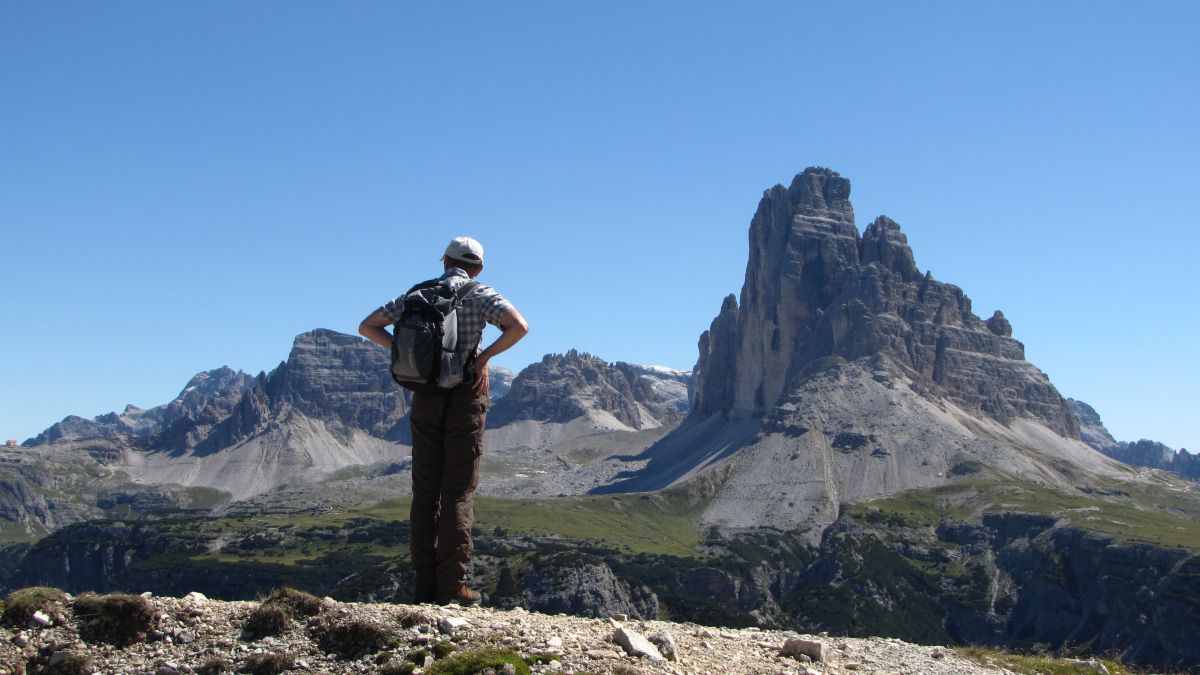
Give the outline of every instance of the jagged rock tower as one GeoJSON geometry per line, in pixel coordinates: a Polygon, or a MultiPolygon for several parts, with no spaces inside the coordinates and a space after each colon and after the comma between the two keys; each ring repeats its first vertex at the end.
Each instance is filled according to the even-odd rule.
{"type": "Polygon", "coordinates": [[[919,273],[912,252],[898,224],[882,215],[869,225],[861,238],[855,225],[849,181],[829,169],[811,168],[796,176],[790,187],[777,186],[765,192],[751,224],[749,258],[740,304],[729,295],[710,330],[701,335],[693,404],[696,415],[766,416],[804,376],[832,362],[883,356],[931,394],[947,398],[964,408],[1006,423],[1018,416],[1038,419],[1063,437],[1078,439],[1078,422],[1048,378],[1025,359],[1023,345],[1011,337],[1011,327],[999,310],[986,322],[973,315],[970,300],[960,288],[919,273]]]}
{"type": "Polygon", "coordinates": [[[710,329],[701,336],[691,392],[692,413],[682,426],[647,451],[648,464],[604,491],[652,490],[692,480],[714,495],[702,519],[717,526],[818,529],[835,518],[840,503],[942,484],[964,474],[980,473],[1056,483],[1070,482],[1089,472],[1114,473],[1121,469],[1079,441],[1079,423],[1049,379],[1028,361],[1002,312],[985,321],[973,314],[969,298],[957,287],[920,272],[900,226],[883,215],[858,234],[847,179],[828,169],[811,168],[796,176],[789,187],[778,185],[765,192],[750,225],[748,263],[740,300],[727,296],[710,329]]]}

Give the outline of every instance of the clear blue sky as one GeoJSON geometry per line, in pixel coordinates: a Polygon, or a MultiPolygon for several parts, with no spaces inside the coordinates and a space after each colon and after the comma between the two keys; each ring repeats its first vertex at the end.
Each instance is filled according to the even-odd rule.
{"type": "Polygon", "coordinates": [[[487,246],[486,280],[512,299],[534,326],[528,339],[497,361],[515,370],[547,353],[579,348],[607,359],[691,368],[699,335],[744,277],[748,224],[762,191],[812,164],[832,167],[851,179],[860,229],[880,213],[896,219],[908,235],[920,268],[966,289],[982,317],[1002,308],[1035,362],[1065,394],[1093,403],[1119,440],[1147,437],[1200,451],[1196,292],[1200,285],[1200,2],[729,2],[352,3],[348,2],[126,2],[0,3],[0,437],[24,439],[63,417],[168,402],[194,372],[225,365],[256,373],[285,359],[294,335],[319,326],[353,333],[361,317],[420,277],[431,276],[447,239],[468,232],[487,246]]]}

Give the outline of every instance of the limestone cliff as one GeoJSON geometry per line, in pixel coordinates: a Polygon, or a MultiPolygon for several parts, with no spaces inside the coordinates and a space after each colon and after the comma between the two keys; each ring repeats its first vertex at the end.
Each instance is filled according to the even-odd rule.
{"type": "Polygon", "coordinates": [[[973,314],[970,299],[957,287],[920,273],[900,225],[883,215],[871,223],[860,237],[855,225],[848,180],[828,169],[808,169],[794,179],[790,187],[777,186],[765,192],[750,226],[749,260],[739,303],[726,299],[710,330],[701,337],[693,407],[699,415],[723,414],[734,417],[762,416],[773,410],[807,375],[832,359],[851,361],[880,355],[897,366],[932,398],[944,398],[964,409],[1006,423],[1018,417],[1036,419],[1065,438],[1079,438],[1078,423],[1061,396],[1041,371],[1025,360],[1023,345],[1011,337],[1011,326],[999,311],[986,322],[973,314]]]}
{"type": "Polygon", "coordinates": [[[671,396],[670,382],[680,394],[686,390],[686,374],[657,372],[642,367],[620,362],[611,364],[595,356],[571,350],[562,355],[546,355],[541,361],[526,368],[514,379],[508,394],[496,402],[489,413],[489,427],[498,427],[524,420],[565,423],[583,416],[599,414],[610,416],[629,429],[651,428],[679,422],[687,408],[679,395],[671,396]]]}

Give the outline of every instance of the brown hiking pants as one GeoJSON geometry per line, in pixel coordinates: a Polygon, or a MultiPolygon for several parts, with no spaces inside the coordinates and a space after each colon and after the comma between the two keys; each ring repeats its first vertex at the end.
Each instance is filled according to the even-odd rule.
{"type": "Polygon", "coordinates": [[[414,393],[411,420],[413,443],[413,495],[410,514],[411,538],[411,558],[415,576],[414,601],[431,602],[456,595],[464,583],[472,555],[473,495],[478,483],[480,457],[483,450],[483,432],[488,404],[487,397],[477,398],[470,383],[465,383],[444,394],[414,393]]]}

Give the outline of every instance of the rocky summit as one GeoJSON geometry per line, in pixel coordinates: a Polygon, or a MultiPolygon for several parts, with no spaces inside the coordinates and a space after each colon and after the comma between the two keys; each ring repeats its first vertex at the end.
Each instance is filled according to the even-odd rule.
{"type": "Polygon", "coordinates": [[[507,395],[497,401],[489,413],[488,424],[494,428],[524,420],[565,423],[589,415],[597,417],[597,423],[634,429],[653,428],[677,423],[687,413],[686,390],[687,374],[665,369],[654,369],[621,362],[611,364],[592,355],[572,350],[563,355],[547,355],[541,361],[526,368],[514,379],[507,395]]]}
{"type": "Polygon", "coordinates": [[[960,409],[1006,423],[1018,417],[1036,420],[1065,438],[1079,438],[1078,422],[1047,377],[1024,359],[1024,346],[1011,337],[1012,328],[999,310],[986,322],[973,314],[971,301],[961,289],[920,272],[901,226],[885,216],[875,219],[860,236],[855,224],[848,180],[827,169],[809,169],[795,177],[790,187],[776,186],[765,193],[751,222],[749,260],[739,303],[728,297],[709,331],[701,336],[694,407],[699,415],[722,414],[737,417],[770,414],[805,377],[836,362],[851,362],[865,358],[880,358],[930,396],[954,402],[960,409]]]}

